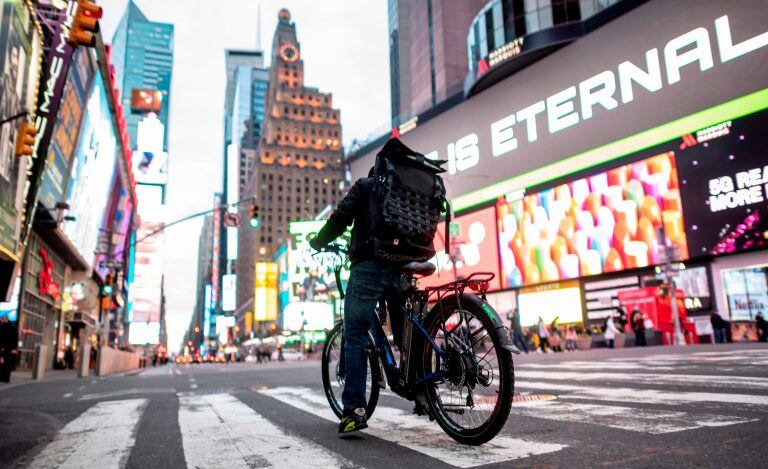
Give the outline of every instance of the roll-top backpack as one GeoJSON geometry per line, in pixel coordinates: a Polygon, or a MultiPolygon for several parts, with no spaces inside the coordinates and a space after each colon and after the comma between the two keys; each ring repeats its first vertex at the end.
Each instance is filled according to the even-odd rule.
{"type": "Polygon", "coordinates": [[[410,149],[397,138],[391,138],[377,155],[373,171],[374,185],[370,208],[372,221],[372,244],[374,255],[377,259],[389,262],[404,263],[431,259],[435,254],[433,242],[442,213],[446,213],[446,248],[448,244],[447,236],[450,219],[450,210],[443,181],[439,174],[446,171],[442,166],[445,161],[427,159],[425,156],[410,149]]]}

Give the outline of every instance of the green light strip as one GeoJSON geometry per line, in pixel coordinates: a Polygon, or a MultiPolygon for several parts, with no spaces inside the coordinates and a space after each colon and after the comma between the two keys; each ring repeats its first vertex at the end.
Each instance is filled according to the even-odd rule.
{"type": "Polygon", "coordinates": [[[608,162],[657,145],[710,126],[741,117],[768,108],[768,88],[733,100],[602,146],[576,155],[454,198],[451,205],[455,211],[465,210],[486,202],[513,191],[534,186],[608,162]]]}

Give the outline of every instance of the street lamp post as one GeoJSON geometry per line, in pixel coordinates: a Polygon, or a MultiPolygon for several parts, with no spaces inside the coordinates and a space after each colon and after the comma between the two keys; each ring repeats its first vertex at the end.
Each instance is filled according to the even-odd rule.
{"type": "Polygon", "coordinates": [[[672,263],[672,258],[676,256],[676,248],[666,241],[665,232],[663,226],[658,231],[658,241],[663,244],[665,261],[664,264],[664,271],[665,283],[668,285],[671,311],[674,325],[674,330],[673,345],[686,345],[685,337],[682,330],[676,298],[676,288],[673,274],[674,270],[672,263]]]}

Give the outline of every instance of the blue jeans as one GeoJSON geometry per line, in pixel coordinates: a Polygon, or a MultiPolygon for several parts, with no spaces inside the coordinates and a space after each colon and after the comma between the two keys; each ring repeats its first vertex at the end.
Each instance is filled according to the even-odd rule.
{"type": "Polygon", "coordinates": [[[344,327],[345,388],[342,394],[342,399],[345,415],[356,408],[366,407],[367,403],[365,398],[367,367],[364,349],[369,344],[369,331],[374,325],[375,307],[386,291],[396,294],[403,289],[401,272],[397,266],[376,261],[363,261],[352,265],[345,298],[344,327]]]}

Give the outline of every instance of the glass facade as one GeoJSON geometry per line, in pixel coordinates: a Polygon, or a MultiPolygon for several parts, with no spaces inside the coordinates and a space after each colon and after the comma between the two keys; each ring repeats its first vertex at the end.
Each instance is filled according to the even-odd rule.
{"type": "Polygon", "coordinates": [[[116,82],[120,88],[121,100],[131,142],[135,145],[137,141],[138,124],[144,117],[144,112],[131,110],[131,95],[134,90],[143,90],[160,91],[162,95],[162,104],[158,116],[165,128],[164,133],[163,150],[168,151],[168,126],[170,106],[170,93],[173,63],[173,45],[174,25],[149,21],[131,0],[112,40],[113,44],[111,58],[116,74],[116,82]]]}
{"type": "Polygon", "coordinates": [[[470,73],[476,74],[478,70],[478,62],[487,58],[494,51],[528,34],[563,24],[584,20],[620,1],[621,0],[492,0],[477,14],[467,34],[467,50],[470,73]]]}
{"type": "Polygon", "coordinates": [[[753,321],[758,313],[762,312],[764,316],[768,313],[768,265],[738,270],[723,271],[723,283],[726,295],[730,318],[735,321],[753,321]]]}

